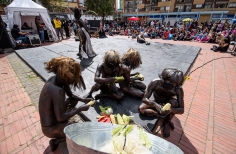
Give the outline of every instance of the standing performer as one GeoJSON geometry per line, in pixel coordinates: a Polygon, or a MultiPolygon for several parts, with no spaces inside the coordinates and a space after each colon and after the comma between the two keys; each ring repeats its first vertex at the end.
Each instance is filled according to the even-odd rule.
{"type": "Polygon", "coordinates": [[[77,8],[73,9],[74,15],[76,22],[79,26],[78,31],[77,29],[77,34],[79,37],[80,42],[79,47],[79,53],[77,54],[81,59],[86,58],[92,58],[96,56],[97,55],[94,51],[92,47],[92,46],[90,38],[89,32],[87,28],[82,20],[82,19],[79,18],[81,17],[80,10],[77,8]]]}

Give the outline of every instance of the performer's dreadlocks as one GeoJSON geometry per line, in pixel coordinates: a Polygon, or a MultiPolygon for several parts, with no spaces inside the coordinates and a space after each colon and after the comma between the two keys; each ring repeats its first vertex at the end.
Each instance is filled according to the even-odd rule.
{"type": "Polygon", "coordinates": [[[131,48],[123,55],[122,59],[122,63],[127,66],[131,68],[129,69],[135,69],[139,67],[142,62],[141,57],[138,51],[137,51],[132,48],[131,48]]]}
{"type": "Polygon", "coordinates": [[[111,50],[106,52],[104,57],[103,62],[104,63],[106,67],[110,68],[114,68],[118,66],[121,62],[119,54],[114,50],[111,50]]]}
{"type": "Polygon", "coordinates": [[[57,75],[58,80],[66,86],[67,85],[73,85],[75,89],[75,87],[86,89],[83,79],[81,75],[81,69],[80,64],[73,59],[68,57],[57,57],[59,58],[54,58],[50,61],[45,63],[46,67],[45,68],[49,73],[52,72],[57,75]]]}

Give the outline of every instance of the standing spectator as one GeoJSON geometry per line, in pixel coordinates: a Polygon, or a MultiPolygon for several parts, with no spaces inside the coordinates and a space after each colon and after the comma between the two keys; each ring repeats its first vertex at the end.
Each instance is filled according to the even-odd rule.
{"type": "Polygon", "coordinates": [[[66,35],[66,38],[70,38],[69,31],[69,25],[67,20],[64,20],[63,23],[63,27],[65,31],[66,35]]]}
{"type": "Polygon", "coordinates": [[[77,29],[78,28],[76,23],[75,22],[74,20],[71,25],[74,31],[74,34],[76,37],[77,33],[76,31],[77,29]]]}
{"type": "Polygon", "coordinates": [[[63,35],[62,26],[61,28],[62,24],[58,17],[57,16],[54,20],[54,23],[56,31],[58,38],[59,39],[60,39],[59,36],[59,31],[60,33],[63,41],[64,37],[63,39],[63,35]]]}
{"type": "Polygon", "coordinates": [[[36,24],[38,28],[40,34],[41,42],[44,43],[45,42],[44,35],[44,30],[45,24],[44,23],[40,23],[40,18],[37,18],[36,20],[36,24]]]}

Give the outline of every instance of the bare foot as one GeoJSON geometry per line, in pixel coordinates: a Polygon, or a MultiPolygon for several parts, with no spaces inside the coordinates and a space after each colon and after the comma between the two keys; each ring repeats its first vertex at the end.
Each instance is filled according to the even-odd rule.
{"type": "Polygon", "coordinates": [[[49,142],[51,150],[51,151],[55,151],[57,148],[59,144],[57,143],[57,139],[51,139],[49,142]]]}
{"type": "Polygon", "coordinates": [[[163,136],[164,138],[168,138],[170,135],[170,127],[169,123],[165,123],[164,125],[163,132],[163,136]]]}
{"type": "Polygon", "coordinates": [[[156,135],[162,128],[163,126],[163,119],[161,118],[159,118],[153,131],[151,132],[156,135]]]}

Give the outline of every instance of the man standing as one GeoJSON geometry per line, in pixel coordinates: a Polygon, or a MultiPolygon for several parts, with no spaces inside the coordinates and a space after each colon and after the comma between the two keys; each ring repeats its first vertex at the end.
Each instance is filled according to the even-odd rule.
{"type": "Polygon", "coordinates": [[[44,30],[45,24],[44,23],[40,23],[40,18],[37,18],[36,20],[36,24],[38,28],[40,35],[42,44],[43,43],[45,42],[44,35],[44,30]]]}
{"type": "Polygon", "coordinates": [[[56,31],[58,38],[59,39],[60,39],[59,36],[59,32],[60,32],[62,39],[63,40],[64,40],[63,36],[63,32],[61,27],[62,25],[62,24],[58,17],[57,16],[54,20],[54,23],[56,31]]]}

